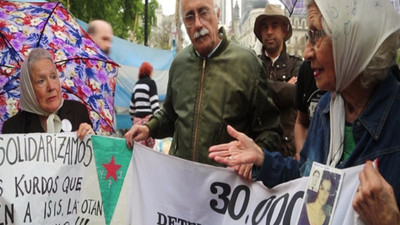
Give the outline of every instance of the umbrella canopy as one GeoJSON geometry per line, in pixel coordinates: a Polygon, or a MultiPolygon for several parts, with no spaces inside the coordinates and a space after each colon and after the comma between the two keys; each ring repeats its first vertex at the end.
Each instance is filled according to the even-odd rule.
{"type": "MultiPolygon", "coordinates": [[[[286,8],[291,16],[293,14],[301,15],[305,15],[307,11],[304,4],[304,0],[280,0],[281,2],[286,8]]],[[[400,11],[400,0],[390,0],[395,8],[396,8],[399,13],[400,11]]]]}
{"type": "Polygon", "coordinates": [[[47,49],[53,56],[59,73],[64,98],[80,101],[87,106],[94,129],[97,133],[108,135],[115,132],[114,125],[114,95],[117,71],[118,65],[105,55],[78,24],[73,17],[60,2],[36,3],[0,1],[0,123],[0,131],[4,121],[18,112],[20,67],[33,48],[40,47],[47,49]]]}
{"type": "Polygon", "coordinates": [[[293,14],[301,15],[305,15],[306,13],[306,9],[304,6],[304,0],[280,0],[281,2],[285,7],[288,11],[290,16],[293,14]]]}

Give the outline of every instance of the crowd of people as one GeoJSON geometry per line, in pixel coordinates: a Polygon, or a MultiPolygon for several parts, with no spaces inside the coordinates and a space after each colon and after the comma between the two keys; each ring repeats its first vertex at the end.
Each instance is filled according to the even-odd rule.
{"type": "MultiPolygon", "coordinates": [[[[400,224],[400,169],[396,166],[400,160],[399,120],[396,115],[400,109],[400,97],[399,70],[396,59],[400,43],[400,17],[388,0],[380,0],[356,4],[350,0],[338,0],[334,3],[322,0],[306,0],[308,29],[303,60],[286,52],[286,41],[292,36],[292,27],[288,18],[279,6],[267,4],[264,13],[257,17],[254,24],[254,34],[263,46],[257,53],[229,40],[224,29],[219,27],[220,8],[216,0],[181,0],[182,20],[192,44],[177,54],[170,68],[166,97],[163,106],[159,107],[156,84],[152,78],[153,66],[145,61],[139,71],[139,79],[133,90],[130,111],[134,124],[125,135],[127,145],[131,148],[135,140],[152,148],[154,142],[153,138],[174,137],[169,154],[189,160],[212,165],[233,167],[244,180],[260,180],[269,188],[302,176],[310,176],[312,162],[318,162],[332,167],[345,168],[366,164],[359,175],[360,184],[352,202],[354,209],[366,224],[400,224]],[[378,13],[380,17],[364,17],[378,13]]],[[[20,112],[4,123],[2,133],[16,133],[77,131],[80,138],[93,132],[86,108],[80,103],[62,99],[59,78],[51,55],[46,50],[38,48],[32,51],[22,66],[20,112]]],[[[318,171],[321,180],[315,191],[319,190],[316,200],[305,206],[307,218],[301,218],[305,224],[327,224],[329,215],[321,211],[333,182],[318,171]]],[[[105,53],[109,53],[112,36],[111,26],[106,21],[92,21],[87,32],[105,53]]]]}

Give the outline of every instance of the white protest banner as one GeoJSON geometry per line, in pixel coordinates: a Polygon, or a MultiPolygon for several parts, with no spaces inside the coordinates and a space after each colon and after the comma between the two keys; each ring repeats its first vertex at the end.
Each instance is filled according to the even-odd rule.
{"type": "MultiPolygon", "coordinates": [[[[307,184],[307,178],[300,178],[268,190],[261,182],[249,183],[239,178],[234,171],[224,168],[219,168],[192,162],[159,153],[142,146],[135,144],[132,159],[126,147],[124,139],[110,138],[97,136],[92,138],[98,140],[95,150],[89,137],[82,141],[78,140],[75,133],[54,134],[0,135],[0,225],[13,224],[62,224],[66,225],[115,224],[155,224],[159,225],[180,224],[226,225],[245,224],[295,224],[299,214],[307,184]],[[106,207],[110,215],[104,220],[106,207]],[[103,195],[108,197],[101,199],[100,188],[103,195]],[[129,163],[123,162],[124,157],[128,159],[129,163]]],[[[331,224],[353,224],[354,214],[351,204],[358,182],[358,174],[362,166],[344,170],[343,183],[338,197],[336,210],[331,224]]]]}
{"type": "Polygon", "coordinates": [[[103,205],[100,194],[93,150],[91,140],[88,136],[82,142],[78,139],[76,133],[42,134],[35,134],[5,135],[0,135],[0,224],[58,224],[63,225],[82,224],[105,224],[103,212],[103,205]]]}
{"type": "MultiPolygon", "coordinates": [[[[270,189],[266,188],[261,182],[250,183],[240,179],[234,171],[226,168],[219,168],[188,161],[156,152],[135,143],[133,155],[133,177],[129,186],[131,191],[132,199],[131,224],[184,225],[204,225],[285,224],[296,224],[303,202],[303,196],[307,186],[307,178],[302,178],[285,183],[270,189]]],[[[344,174],[342,187],[338,197],[336,210],[332,220],[332,224],[353,224],[354,218],[354,211],[351,204],[358,182],[358,174],[361,170],[362,166],[343,170],[344,174]]]]}

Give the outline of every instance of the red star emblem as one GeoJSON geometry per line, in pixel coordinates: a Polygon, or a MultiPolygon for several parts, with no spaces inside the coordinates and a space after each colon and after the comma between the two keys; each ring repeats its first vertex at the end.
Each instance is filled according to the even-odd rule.
{"type": "Polygon", "coordinates": [[[107,173],[105,179],[106,181],[110,176],[114,178],[115,181],[117,181],[117,179],[116,174],[117,170],[122,166],[120,165],[115,164],[114,157],[113,155],[110,162],[111,163],[105,164],[103,164],[103,166],[107,171],[107,173]]]}

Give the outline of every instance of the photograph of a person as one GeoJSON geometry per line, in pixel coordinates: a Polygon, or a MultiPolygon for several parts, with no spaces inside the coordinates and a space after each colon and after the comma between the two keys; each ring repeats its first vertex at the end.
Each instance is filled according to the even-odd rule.
{"type": "Polygon", "coordinates": [[[311,172],[312,176],[310,177],[311,181],[310,179],[308,186],[308,189],[314,191],[314,192],[318,192],[320,184],[320,181],[321,171],[317,169],[315,169],[311,172]]]}
{"type": "MultiPolygon", "coordinates": [[[[313,174],[317,175],[316,171],[322,174],[320,179],[318,192],[309,188],[308,187],[304,197],[304,203],[300,215],[298,222],[298,225],[331,225],[331,220],[336,203],[336,201],[339,191],[340,183],[342,175],[338,173],[327,170],[315,170],[313,174]]],[[[313,177],[310,177],[309,184],[313,182],[313,177]]]]}

